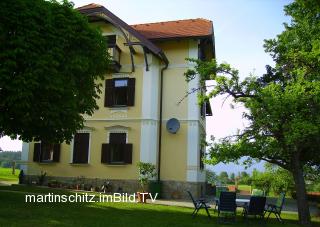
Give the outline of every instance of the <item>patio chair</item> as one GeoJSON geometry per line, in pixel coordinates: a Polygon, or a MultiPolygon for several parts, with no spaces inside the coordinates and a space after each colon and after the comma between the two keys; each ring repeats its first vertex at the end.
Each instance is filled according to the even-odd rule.
{"type": "Polygon", "coordinates": [[[187,192],[189,195],[192,201],[194,206],[194,210],[192,214],[193,219],[200,209],[203,208],[205,209],[207,214],[209,218],[211,217],[208,209],[211,208],[210,205],[209,206],[204,198],[200,198],[196,200],[193,197],[190,191],[187,191],[187,192]]]}
{"type": "Polygon", "coordinates": [[[236,213],[236,193],[234,192],[222,192],[221,191],[220,196],[217,206],[218,204],[218,220],[220,219],[220,215],[223,214],[228,215],[226,214],[231,214],[235,221],[236,213]]]}
{"type": "Polygon", "coordinates": [[[265,216],[267,212],[268,213],[267,220],[270,216],[272,212],[276,217],[279,222],[283,222],[282,218],[281,217],[281,212],[284,204],[285,198],[285,192],[282,193],[281,192],[275,204],[267,204],[266,208],[265,209],[265,216]]]}
{"type": "Polygon", "coordinates": [[[250,203],[243,207],[243,216],[247,219],[249,215],[253,215],[255,217],[260,216],[261,219],[265,218],[264,217],[266,201],[266,197],[262,196],[252,196],[250,199],[250,203]]]}
{"type": "Polygon", "coordinates": [[[228,188],[224,186],[216,186],[216,190],[215,199],[214,197],[215,202],[214,213],[217,211],[217,207],[218,205],[221,192],[225,192],[228,191],[228,188]]]}

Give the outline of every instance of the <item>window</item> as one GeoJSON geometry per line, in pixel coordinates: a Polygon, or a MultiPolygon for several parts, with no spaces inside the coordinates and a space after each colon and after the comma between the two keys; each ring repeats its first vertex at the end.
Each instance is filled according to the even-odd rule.
{"type": "Polygon", "coordinates": [[[90,134],[88,133],[76,133],[74,137],[73,146],[73,156],[72,163],[77,163],[81,164],[84,163],[88,163],[89,149],[90,134]]]}
{"type": "Polygon", "coordinates": [[[110,48],[116,46],[116,35],[107,35],[109,36],[104,36],[106,40],[108,48],[110,48]]]}
{"type": "Polygon", "coordinates": [[[134,106],[135,86],[135,78],[122,78],[120,79],[112,79],[106,80],[105,89],[105,107],[129,106],[134,106]]]}
{"type": "Polygon", "coordinates": [[[60,144],[54,144],[43,142],[39,143],[35,143],[34,146],[34,152],[33,161],[36,162],[59,162],[60,156],[60,144]]]}
{"type": "Polygon", "coordinates": [[[132,144],[127,144],[126,142],[126,138],[127,134],[125,133],[110,133],[109,138],[109,144],[102,144],[101,161],[102,163],[113,164],[131,164],[132,162],[132,144]]]}
{"type": "Polygon", "coordinates": [[[209,101],[205,101],[203,104],[203,105],[200,106],[200,113],[201,117],[212,116],[212,111],[211,106],[209,101]]]}
{"type": "Polygon", "coordinates": [[[113,71],[118,72],[119,72],[120,68],[121,68],[120,61],[121,50],[120,49],[117,45],[116,42],[116,35],[108,35],[110,36],[105,36],[106,42],[107,42],[108,50],[109,55],[112,57],[112,63],[111,65],[113,69],[113,71]]]}
{"type": "Polygon", "coordinates": [[[126,79],[122,79],[120,80],[114,80],[114,86],[113,97],[114,105],[127,105],[128,91],[128,80],[126,79]]]}

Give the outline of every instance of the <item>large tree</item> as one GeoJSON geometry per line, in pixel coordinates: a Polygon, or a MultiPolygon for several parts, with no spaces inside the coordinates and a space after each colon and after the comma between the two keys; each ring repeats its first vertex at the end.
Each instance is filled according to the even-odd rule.
{"type": "Polygon", "coordinates": [[[106,49],[106,44],[100,32],[95,28],[90,27],[86,18],[74,9],[72,4],[67,1],[62,2],[39,0],[1,0],[0,5],[0,134],[14,137],[19,136],[23,141],[42,140],[54,142],[70,141],[75,131],[83,127],[83,114],[91,115],[97,107],[96,100],[100,92],[99,85],[95,82],[107,71],[109,59],[106,49]]]}
{"type": "Polygon", "coordinates": [[[291,25],[285,24],[285,31],[272,40],[266,40],[265,45],[266,51],[270,53],[276,62],[275,69],[267,65],[267,73],[260,77],[250,76],[241,80],[238,75],[238,71],[232,68],[227,64],[218,64],[214,61],[204,62],[193,60],[196,64],[195,69],[186,72],[187,81],[191,80],[198,74],[201,79],[201,85],[205,87],[204,80],[213,79],[216,83],[209,95],[204,95],[200,101],[221,95],[227,95],[232,97],[234,102],[244,105],[248,110],[242,114],[248,120],[248,126],[243,129],[239,133],[211,143],[209,155],[209,163],[216,164],[220,162],[234,162],[243,157],[249,157],[248,163],[254,159],[266,161],[279,166],[289,171],[293,177],[297,194],[298,211],[300,223],[307,226],[311,225],[304,177],[306,168],[318,168],[320,164],[320,53],[320,1],[309,1],[297,0],[284,8],[286,14],[292,17],[291,25]]]}

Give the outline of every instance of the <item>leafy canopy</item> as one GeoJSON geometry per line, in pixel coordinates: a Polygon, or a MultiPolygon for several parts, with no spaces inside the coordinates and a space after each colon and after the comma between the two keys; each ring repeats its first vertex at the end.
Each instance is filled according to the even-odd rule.
{"type": "Polygon", "coordinates": [[[249,122],[247,127],[236,135],[227,137],[218,142],[214,141],[210,149],[210,159],[209,163],[214,164],[221,162],[234,162],[245,156],[249,156],[248,164],[253,159],[265,160],[287,169],[292,169],[292,160],[294,155],[298,154],[301,165],[320,166],[320,152],[318,148],[320,143],[320,38],[320,3],[316,1],[306,1],[298,0],[285,7],[286,14],[292,17],[291,25],[285,24],[285,31],[278,35],[275,39],[265,40],[266,51],[271,54],[277,64],[275,68],[267,66],[267,73],[259,77],[251,75],[241,80],[238,71],[226,63],[218,64],[214,59],[210,62],[204,62],[193,59],[188,60],[196,64],[195,69],[190,69],[185,73],[187,81],[193,79],[197,73],[200,77],[201,85],[205,88],[205,80],[215,80],[215,85],[209,94],[200,96],[200,102],[222,94],[232,97],[235,103],[243,104],[248,111],[243,113],[243,117],[249,122]]]}
{"type": "Polygon", "coordinates": [[[44,140],[55,142],[70,141],[74,132],[83,127],[83,114],[91,115],[97,107],[95,99],[99,98],[100,85],[95,83],[98,78],[102,78],[108,67],[109,58],[106,49],[106,44],[100,32],[96,29],[89,26],[87,19],[74,9],[72,4],[66,1],[60,3],[56,1],[32,0],[17,0],[13,3],[9,0],[2,0],[0,6],[0,133],[15,137],[19,135],[23,141],[44,140]]]}
{"type": "Polygon", "coordinates": [[[244,162],[249,165],[253,159],[262,160],[275,164],[289,171],[293,177],[297,194],[297,199],[299,218],[300,223],[306,226],[311,226],[310,214],[306,198],[306,190],[304,177],[307,168],[313,171],[318,170],[320,165],[320,41],[320,1],[306,0],[297,0],[285,7],[285,13],[293,18],[290,24],[285,24],[285,30],[274,39],[265,41],[265,48],[272,56],[276,64],[275,68],[267,66],[267,73],[259,77],[251,75],[243,79],[239,78],[239,72],[227,64],[218,64],[214,59],[210,62],[202,62],[198,60],[189,60],[197,64],[195,69],[188,70],[185,74],[188,81],[194,78],[199,73],[202,88],[206,89],[204,81],[210,79],[216,83],[209,95],[201,95],[200,102],[219,95],[231,96],[235,103],[241,103],[248,111],[243,113],[243,117],[248,121],[248,126],[235,135],[227,137],[219,141],[213,141],[210,147],[209,158],[209,163],[214,164],[221,162],[236,162],[242,157],[250,157],[244,162]]]}

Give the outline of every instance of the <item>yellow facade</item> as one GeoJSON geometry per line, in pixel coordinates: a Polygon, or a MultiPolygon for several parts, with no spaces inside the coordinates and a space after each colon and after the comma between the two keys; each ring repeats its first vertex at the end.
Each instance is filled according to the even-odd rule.
{"type": "MultiPolygon", "coordinates": [[[[39,175],[41,171],[46,171],[48,176],[57,177],[78,177],[121,180],[138,180],[137,162],[149,160],[158,167],[159,159],[158,145],[159,141],[159,122],[160,88],[161,70],[166,65],[158,57],[148,52],[147,57],[150,71],[146,71],[145,54],[141,45],[133,46],[136,52],[133,56],[134,60],[135,72],[131,71],[131,63],[130,51],[123,33],[129,36],[132,42],[137,41],[137,38],[124,29],[123,31],[110,23],[98,22],[91,25],[99,27],[104,35],[116,35],[116,44],[121,50],[120,62],[121,66],[120,72],[106,75],[104,79],[121,78],[135,78],[135,99],[134,106],[111,108],[104,106],[105,90],[105,80],[100,80],[96,82],[102,84],[100,98],[96,100],[99,107],[92,116],[84,116],[86,120],[84,131],[90,133],[89,152],[88,164],[72,164],[73,143],[61,145],[60,161],[56,163],[41,163],[33,162],[34,143],[27,144],[28,159],[29,163],[27,170],[27,175],[39,175]],[[124,129],[127,134],[127,143],[132,144],[132,164],[114,165],[101,163],[101,149],[103,143],[108,143],[110,130],[114,128],[124,129]]],[[[192,66],[185,59],[191,57],[197,57],[199,40],[195,38],[186,38],[177,40],[164,40],[155,42],[155,45],[162,49],[169,62],[168,68],[163,71],[162,122],[160,179],[164,181],[191,182],[204,182],[203,176],[205,172],[200,169],[200,157],[199,150],[201,135],[205,133],[205,128],[201,122],[200,109],[197,105],[197,92],[185,98],[187,91],[193,87],[185,81],[184,72],[192,66]],[[180,123],[180,130],[175,134],[169,133],[166,129],[166,122],[172,118],[177,118],[180,123]]]]}

